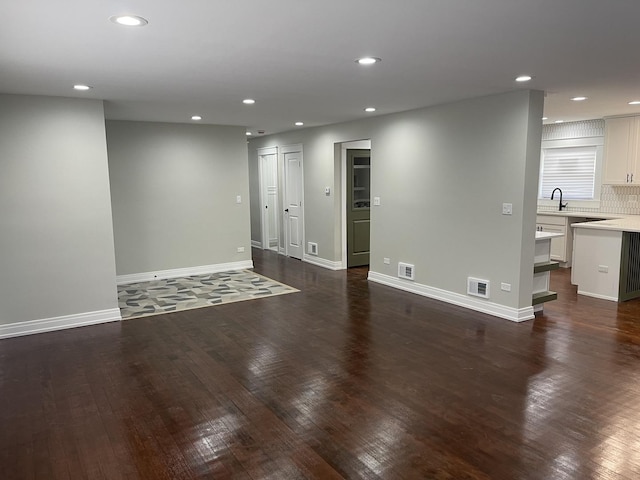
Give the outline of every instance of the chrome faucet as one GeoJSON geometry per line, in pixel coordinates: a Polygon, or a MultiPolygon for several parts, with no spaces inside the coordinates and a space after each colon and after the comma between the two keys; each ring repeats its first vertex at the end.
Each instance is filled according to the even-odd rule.
{"type": "Polygon", "coordinates": [[[562,201],[562,196],[563,194],[561,189],[557,187],[552,192],[551,197],[551,201],[552,199],[553,201],[555,192],[558,191],[560,192],[559,205],[559,211],[562,211],[562,209],[567,207],[568,204],[563,204],[562,201]]]}

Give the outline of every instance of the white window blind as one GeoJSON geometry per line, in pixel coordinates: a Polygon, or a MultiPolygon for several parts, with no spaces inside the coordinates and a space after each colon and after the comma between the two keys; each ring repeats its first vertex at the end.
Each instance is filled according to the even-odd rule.
{"type": "Polygon", "coordinates": [[[540,182],[539,198],[549,199],[554,188],[559,187],[563,193],[563,199],[594,200],[596,168],[596,146],[591,146],[577,147],[553,148],[543,149],[540,182]]]}

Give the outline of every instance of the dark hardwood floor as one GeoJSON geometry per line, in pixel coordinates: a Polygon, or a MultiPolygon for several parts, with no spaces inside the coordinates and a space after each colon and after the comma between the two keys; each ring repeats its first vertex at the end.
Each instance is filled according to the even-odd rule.
{"type": "Polygon", "coordinates": [[[566,269],[553,273],[551,288],[559,292],[559,300],[546,305],[544,314],[529,322],[517,324],[367,282],[365,268],[334,272],[273,254],[254,250],[255,271],[302,290],[298,293],[147,318],[0,341],[0,477],[4,479],[341,479],[640,479],[640,300],[620,304],[577,296],[566,269]]]}

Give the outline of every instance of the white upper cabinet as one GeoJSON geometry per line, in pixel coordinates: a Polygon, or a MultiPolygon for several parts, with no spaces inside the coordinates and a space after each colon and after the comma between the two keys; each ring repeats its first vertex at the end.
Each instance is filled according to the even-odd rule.
{"type": "Polygon", "coordinates": [[[619,117],[605,119],[605,145],[604,176],[603,183],[621,185],[640,184],[640,117],[619,117]]]}

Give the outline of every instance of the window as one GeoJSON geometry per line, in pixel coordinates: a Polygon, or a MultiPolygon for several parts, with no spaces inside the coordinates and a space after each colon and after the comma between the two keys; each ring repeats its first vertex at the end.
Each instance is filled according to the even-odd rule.
{"type": "Polygon", "coordinates": [[[563,200],[598,200],[599,194],[596,190],[597,163],[598,147],[593,145],[583,146],[552,148],[543,148],[542,153],[539,192],[539,199],[550,199],[553,190],[557,187],[561,188],[563,195],[563,200]]]}

